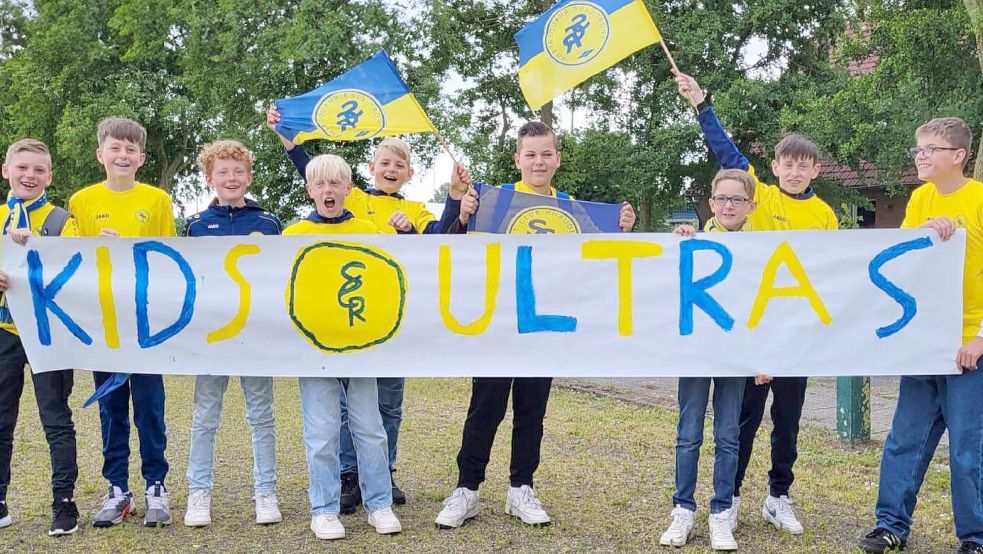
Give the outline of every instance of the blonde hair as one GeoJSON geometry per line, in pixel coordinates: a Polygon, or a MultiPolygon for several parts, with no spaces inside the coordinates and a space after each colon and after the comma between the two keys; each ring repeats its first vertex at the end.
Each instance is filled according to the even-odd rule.
{"type": "Polygon", "coordinates": [[[138,145],[141,151],[145,151],[147,133],[144,127],[135,121],[122,117],[111,117],[103,120],[99,123],[97,131],[97,137],[100,148],[107,138],[113,138],[130,142],[138,145]]]}
{"type": "Polygon", "coordinates": [[[339,156],[331,154],[322,154],[311,159],[306,167],[306,182],[310,183],[319,179],[323,179],[327,181],[335,180],[339,180],[350,183],[352,178],[352,171],[350,166],[344,159],[339,156]]]}
{"type": "Polygon", "coordinates": [[[215,164],[215,160],[233,160],[245,163],[247,171],[252,174],[253,155],[244,145],[237,141],[233,140],[220,140],[204,146],[197,159],[197,163],[200,169],[206,177],[210,176],[215,164]]]}
{"type": "Polygon", "coordinates": [[[728,180],[736,181],[742,185],[749,199],[753,199],[755,191],[755,181],[754,177],[744,170],[738,169],[721,169],[714,177],[711,184],[711,196],[716,193],[719,183],[728,180]]]}
{"type": "Polygon", "coordinates": [[[48,163],[48,169],[50,170],[52,165],[50,153],[46,144],[38,140],[29,138],[19,140],[11,144],[6,151],[5,164],[10,164],[15,155],[21,152],[29,152],[43,155],[47,157],[48,163]]]}
{"type": "Polygon", "coordinates": [[[916,137],[926,135],[933,134],[938,136],[948,142],[955,148],[966,150],[966,155],[963,162],[964,167],[968,162],[971,155],[972,141],[972,133],[968,126],[962,119],[954,117],[935,118],[934,119],[920,126],[916,131],[916,137]]]}
{"type": "Polygon", "coordinates": [[[404,141],[395,137],[385,137],[378,145],[373,156],[373,160],[377,159],[383,149],[386,149],[392,152],[404,160],[407,164],[411,164],[411,153],[410,146],[404,141]]]}

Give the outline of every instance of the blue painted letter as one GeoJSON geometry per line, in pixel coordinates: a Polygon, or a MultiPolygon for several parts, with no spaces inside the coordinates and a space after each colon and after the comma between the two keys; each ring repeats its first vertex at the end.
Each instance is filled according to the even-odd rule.
{"type": "Polygon", "coordinates": [[[516,299],[518,332],[522,334],[540,332],[563,332],[567,333],[576,331],[577,321],[575,317],[559,315],[540,315],[536,314],[535,295],[532,280],[532,246],[520,246],[517,251],[516,260],[516,299]]]}
{"type": "Polygon", "coordinates": [[[141,348],[148,348],[159,345],[181,331],[190,321],[193,314],[196,295],[196,287],[195,278],[188,263],[177,251],[158,241],[147,241],[133,244],[133,252],[136,275],[135,297],[138,341],[141,348]],[[165,255],[175,262],[181,271],[185,279],[185,291],[183,305],[178,320],[156,334],[151,334],[149,326],[148,309],[148,297],[149,271],[148,252],[155,252],[165,255]]]}
{"type": "Polygon", "coordinates": [[[720,283],[727,277],[732,266],[732,253],[722,244],[706,240],[690,239],[680,242],[680,263],[679,267],[680,283],[680,298],[679,331],[682,336],[693,334],[693,318],[694,306],[698,307],[706,313],[722,328],[726,331],[732,330],[735,321],[718,302],[707,293],[707,289],[720,283]],[[700,250],[708,250],[716,252],[721,258],[721,264],[714,273],[693,283],[694,260],[694,252],[700,250]]]}
{"type": "Polygon", "coordinates": [[[872,283],[887,294],[902,307],[903,313],[899,319],[890,325],[878,328],[875,334],[880,338],[885,338],[900,331],[913,319],[917,312],[917,304],[915,299],[880,273],[880,268],[886,263],[912,250],[927,248],[932,246],[931,238],[926,237],[901,243],[885,249],[872,259],[869,265],[869,277],[872,283]]]}
{"type": "Polygon", "coordinates": [[[47,312],[51,310],[72,334],[84,344],[91,345],[92,339],[64,310],[55,303],[54,298],[69,279],[74,275],[82,261],[81,253],[75,253],[67,264],[46,287],[43,281],[43,266],[37,250],[30,250],[27,255],[28,267],[28,278],[31,289],[38,332],[39,342],[45,346],[51,346],[51,338],[50,325],[47,312]]]}

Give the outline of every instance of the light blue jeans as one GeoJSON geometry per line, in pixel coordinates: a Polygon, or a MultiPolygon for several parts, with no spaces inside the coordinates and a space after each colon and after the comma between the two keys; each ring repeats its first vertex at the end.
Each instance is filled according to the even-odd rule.
{"type": "Polygon", "coordinates": [[[710,503],[710,510],[713,515],[731,508],[738,460],[739,424],[746,378],[742,377],[680,378],[678,384],[679,417],[676,444],[676,486],[672,504],[696,511],[694,495],[697,483],[700,448],[703,442],[704,424],[711,391],[711,380],[713,384],[712,400],[714,413],[713,422],[713,436],[715,445],[713,479],[713,496],[710,503]]]}
{"type": "MultiPolygon", "coordinates": [[[[188,470],[186,475],[190,492],[209,491],[213,488],[213,460],[215,448],[215,436],[219,425],[225,393],[229,382],[229,376],[198,375],[195,382],[194,402],[188,470]]],[[[273,492],[276,488],[275,432],[273,408],[273,382],[271,377],[244,377],[239,377],[245,401],[246,417],[251,429],[254,464],[253,469],[255,493],[273,492]]]]}
{"type": "Polygon", "coordinates": [[[365,509],[370,512],[392,505],[392,494],[387,451],[387,437],[378,406],[378,390],[375,378],[300,378],[299,382],[303,419],[303,432],[309,472],[309,495],[312,516],[340,513],[341,480],[340,475],[340,456],[341,400],[343,395],[347,396],[350,429],[354,443],[359,471],[359,483],[365,509]]]}
{"type": "MultiPolygon", "coordinates": [[[[387,435],[389,470],[395,470],[398,436],[402,418],[402,408],[405,384],[405,378],[377,378],[378,396],[378,406],[387,435]]],[[[341,436],[341,468],[342,474],[358,471],[357,460],[348,421],[347,402],[343,396],[341,418],[342,423],[341,436]]]]}

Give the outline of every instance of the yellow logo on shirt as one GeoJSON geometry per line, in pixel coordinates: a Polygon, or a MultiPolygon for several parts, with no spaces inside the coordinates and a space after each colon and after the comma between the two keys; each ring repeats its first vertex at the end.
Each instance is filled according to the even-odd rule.
{"type": "Polygon", "coordinates": [[[581,232],[579,224],[574,217],[561,209],[549,206],[536,206],[521,210],[510,221],[506,232],[510,234],[575,234],[581,232]]]}
{"type": "Polygon", "coordinates": [[[314,110],[314,121],[320,131],[327,135],[328,140],[359,140],[371,138],[377,135],[386,125],[385,113],[381,104],[374,96],[363,91],[352,89],[347,89],[328,94],[320,100],[314,110]]]}
{"type": "Polygon", "coordinates": [[[136,221],[142,224],[148,222],[150,218],[149,213],[143,209],[138,209],[134,212],[134,216],[136,221]]]}
{"type": "Polygon", "coordinates": [[[553,61],[564,66],[579,66],[590,62],[597,58],[607,45],[611,30],[611,26],[606,12],[595,3],[586,1],[575,1],[567,4],[552,14],[547,22],[543,38],[544,50],[553,61]]]}
{"type": "Polygon", "coordinates": [[[396,335],[401,327],[406,300],[407,286],[404,268],[388,253],[368,245],[324,240],[301,248],[295,257],[285,295],[288,312],[295,327],[313,345],[326,352],[333,353],[356,351],[382,344],[396,335]]]}

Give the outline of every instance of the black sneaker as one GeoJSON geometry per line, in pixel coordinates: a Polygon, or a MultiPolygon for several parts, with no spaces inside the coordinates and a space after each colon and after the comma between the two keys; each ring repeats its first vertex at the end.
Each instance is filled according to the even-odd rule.
{"type": "Polygon", "coordinates": [[[10,526],[12,523],[12,519],[10,515],[5,501],[0,503],[0,528],[4,528],[10,526]]]}
{"type": "Polygon", "coordinates": [[[983,554],[983,545],[980,544],[973,541],[963,541],[960,546],[956,552],[956,554],[983,554]]]}
{"type": "Polygon", "coordinates": [[[357,472],[350,472],[341,474],[341,487],[340,510],[340,514],[350,514],[355,512],[362,501],[357,472]]]}
{"type": "Polygon", "coordinates": [[[406,505],[406,497],[402,490],[398,486],[395,481],[394,472],[391,472],[392,488],[392,499],[394,504],[399,505],[406,505]]]}
{"type": "Polygon", "coordinates": [[[48,534],[50,536],[68,535],[74,533],[78,530],[78,524],[79,513],[76,505],[71,498],[64,498],[59,500],[55,500],[52,505],[53,519],[48,534]]]}
{"type": "Polygon", "coordinates": [[[863,551],[872,554],[882,554],[887,551],[892,550],[903,551],[907,545],[907,541],[898,537],[889,530],[882,528],[876,528],[861,539],[858,544],[863,551]]]}

